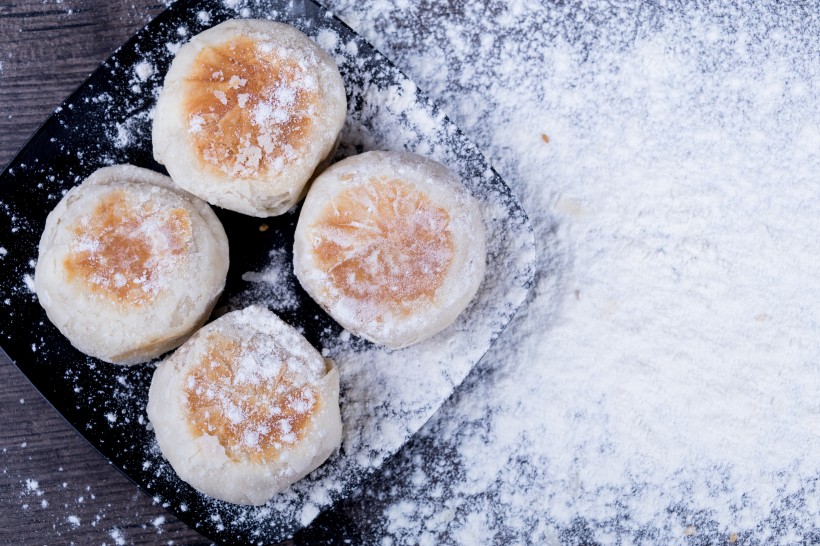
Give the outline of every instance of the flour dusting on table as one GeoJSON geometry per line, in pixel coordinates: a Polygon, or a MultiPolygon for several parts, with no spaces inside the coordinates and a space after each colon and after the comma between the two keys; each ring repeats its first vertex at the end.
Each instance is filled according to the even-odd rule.
{"type": "Polygon", "coordinates": [[[455,11],[375,0],[331,2],[331,8],[408,73],[485,152],[522,199],[536,227],[540,264],[532,300],[456,396],[390,468],[391,476],[346,505],[356,520],[380,522],[385,544],[463,543],[536,544],[595,542],[603,544],[676,543],[684,539],[755,543],[817,541],[820,428],[820,277],[817,273],[820,219],[820,24],[815,7],[769,1],[697,9],[672,1],[636,6],[626,2],[563,3],[540,6],[518,2],[468,2],[455,11]]]}

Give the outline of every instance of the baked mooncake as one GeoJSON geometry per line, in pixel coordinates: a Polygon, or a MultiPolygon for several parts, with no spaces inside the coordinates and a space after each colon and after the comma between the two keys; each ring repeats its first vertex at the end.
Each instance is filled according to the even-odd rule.
{"type": "Polygon", "coordinates": [[[228,241],[223,227],[207,203],[175,187],[169,178],[152,171],[128,165],[100,168],[78,186],[68,192],[49,215],[39,245],[39,256],[35,270],[36,293],[50,320],[80,351],[108,362],[128,365],[146,361],[178,346],[206,320],[224,287],[228,268],[228,241]]]}
{"type": "Polygon", "coordinates": [[[164,165],[177,184],[212,204],[245,214],[262,217],[283,214],[302,198],[307,183],[333,152],[346,115],[346,99],[343,81],[334,62],[316,43],[292,26],[267,20],[228,20],[195,36],[178,51],[166,76],[154,114],[153,127],[154,158],[164,165]]]}
{"type": "Polygon", "coordinates": [[[484,276],[486,259],[484,222],[477,203],[454,173],[441,164],[414,154],[394,152],[369,152],[337,162],[314,181],[303,205],[295,232],[294,271],[302,286],[335,320],[352,333],[392,348],[402,348],[432,336],[450,325],[474,297],[484,276]]]}
{"type": "Polygon", "coordinates": [[[260,505],[323,463],[340,443],[342,430],[339,406],[339,374],[331,361],[327,361],[294,329],[264,307],[252,306],[223,315],[200,330],[171,356],[157,367],[150,386],[147,410],[161,451],[180,477],[198,490],[210,496],[233,503],[260,505]]]}

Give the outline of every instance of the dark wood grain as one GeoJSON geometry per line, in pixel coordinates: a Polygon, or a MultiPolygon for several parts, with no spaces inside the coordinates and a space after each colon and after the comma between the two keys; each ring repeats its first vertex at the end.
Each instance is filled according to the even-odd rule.
{"type": "MultiPolygon", "coordinates": [[[[209,544],[207,540],[174,518],[108,463],[48,405],[48,404],[4,355],[0,355],[0,526],[0,544],[16,545],[53,544],[209,544]]],[[[5,166],[57,106],[126,39],[166,7],[163,3],[140,0],[78,1],[28,0],[0,4],[0,161],[5,166]]]]}

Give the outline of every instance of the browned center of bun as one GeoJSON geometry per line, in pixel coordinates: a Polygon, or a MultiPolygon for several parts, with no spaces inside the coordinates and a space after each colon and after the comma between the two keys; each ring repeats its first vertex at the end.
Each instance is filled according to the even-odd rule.
{"type": "Polygon", "coordinates": [[[327,205],[313,230],[314,242],[318,265],[329,274],[335,287],[345,296],[369,303],[381,308],[388,307],[408,315],[417,304],[431,300],[442,283],[454,257],[454,246],[449,227],[450,217],[445,209],[433,203],[429,197],[408,183],[383,176],[349,188],[339,194],[327,205]]]}
{"type": "Polygon", "coordinates": [[[191,218],[185,209],[158,210],[150,200],[140,205],[131,204],[124,191],[118,190],[105,195],[92,214],[75,223],[71,245],[63,264],[69,281],[80,280],[92,291],[120,303],[139,306],[151,300],[162,287],[156,280],[163,268],[172,267],[174,262],[186,255],[193,236],[191,218]]]}
{"type": "Polygon", "coordinates": [[[316,391],[308,384],[298,385],[288,367],[288,356],[283,349],[261,350],[254,339],[241,341],[216,333],[208,335],[205,357],[196,364],[186,380],[185,391],[191,426],[196,436],[207,434],[216,437],[225,450],[228,457],[235,461],[245,456],[255,462],[274,459],[284,445],[296,444],[304,435],[305,429],[320,404],[316,391]]]}
{"type": "Polygon", "coordinates": [[[185,110],[195,147],[201,161],[210,168],[237,178],[249,178],[280,170],[298,157],[298,150],[303,147],[310,130],[318,98],[318,81],[308,61],[288,57],[271,44],[259,43],[247,37],[237,37],[216,46],[206,46],[199,53],[185,82],[185,110]]]}

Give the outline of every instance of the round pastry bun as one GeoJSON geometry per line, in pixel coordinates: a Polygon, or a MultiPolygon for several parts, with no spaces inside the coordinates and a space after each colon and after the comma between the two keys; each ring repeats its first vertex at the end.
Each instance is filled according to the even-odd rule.
{"type": "Polygon", "coordinates": [[[227,20],[195,36],[178,51],[167,74],[154,112],[153,129],[154,158],[166,167],[170,175],[181,187],[215,205],[249,215],[263,217],[283,214],[302,198],[307,183],[334,153],[347,108],[344,85],[335,62],[315,43],[292,26],[270,20],[227,20]]]}
{"type": "Polygon", "coordinates": [[[146,361],[178,346],[207,319],[224,287],[228,268],[228,241],[223,227],[207,203],[175,187],[169,177],[127,164],[98,169],[80,185],[69,191],[48,216],[40,242],[34,282],[37,295],[51,322],[82,352],[108,362],[129,365],[146,361]]]}
{"type": "Polygon", "coordinates": [[[337,162],[315,180],[305,200],[295,232],[294,271],[302,286],[335,320],[352,333],[392,348],[402,348],[432,336],[450,325],[474,297],[484,276],[486,259],[485,232],[480,208],[456,175],[442,164],[414,154],[394,152],[369,152],[337,162]]]}
{"type": "Polygon", "coordinates": [[[200,492],[215,498],[238,504],[262,504],[322,464],[341,442],[342,429],[339,406],[339,374],[332,361],[323,359],[304,337],[266,308],[252,306],[223,316],[200,330],[171,356],[157,367],[151,382],[147,411],[162,453],[180,477],[200,492]]]}

